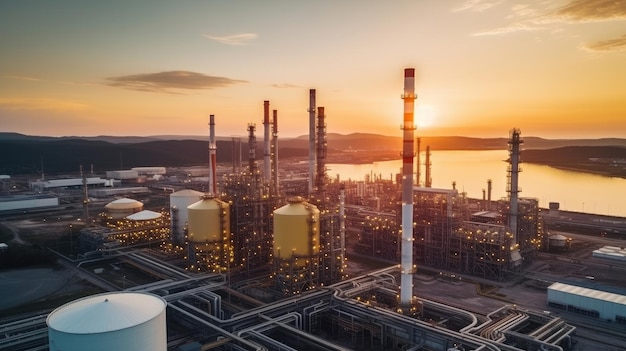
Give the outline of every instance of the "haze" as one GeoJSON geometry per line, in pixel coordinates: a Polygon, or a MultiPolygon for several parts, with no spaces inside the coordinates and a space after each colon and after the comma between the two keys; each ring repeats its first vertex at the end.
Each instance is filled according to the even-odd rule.
{"type": "Polygon", "coordinates": [[[261,125],[263,100],[270,100],[270,108],[278,110],[280,136],[285,137],[307,134],[308,89],[316,88],[318,105],[326,107],[328,130],[335,133],[369,132],[399,136],[402,119],[402,68],[416,67],[418,135],[507,136],[509,128],[519,127],[525,135],[559,138],[626,137],[626,2],[609,0],[517,1],[483,0],[457,1],[192,1],[21,1],[0,1],[0,130],[27,134],[56,136],[208,134],[208,114],[216,115],[217,135],[245,135],[248,122],[261,125]]]}

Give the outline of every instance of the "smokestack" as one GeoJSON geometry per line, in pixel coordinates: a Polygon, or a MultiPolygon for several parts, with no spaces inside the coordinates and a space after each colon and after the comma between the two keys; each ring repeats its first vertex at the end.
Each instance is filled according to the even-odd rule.
{"type": "Polygon", "coordinates": [[[487,181],[487,210],[491,210],[492,189],[492,181],[493,180],[489,179],[487,181]]]}
{"type": "Polygon", "coordinates": [[[316,89],[310,89],[309,94],[309,107],[308,111],[309,113],[309,190],[309,197],[313,192],[313,180],[315,172],[316,165],[315,144],[316,146],[315,137],[315,124],[316,102],[316,89]]]}
{"type": "Polygon", "coordinates": [[[452,190],[456,190],[456,181],[453,181],[452,184],[452,190]]]}
{"type": "Polygon", "coordinates": [[[88,207],[89,205],[88,188],[86,175],[83,172],[83,168],[81,164],[80,167],[80,175],[82,179],[83,195],[84,196],[83,201],[83,211],[84,223],[89,226],[89,212],[88,207]]]}
{"type": "Polygon", "coordinates": [[[270,166],[271,161],[270,142],[270,122],[269,105],[269,101],[265,100],[264,103],[264,118],[263,122],[264,128],[264,174],[263,174],[265,182],[269,183],[271,178],[271,164],[270,166]]]}
{"type": "Polygon", "coordinates": [[[420,161],[421,145],[421,138],[418,137],[416,140],[417,144],[416,161],[417,165],[416,166],[416,186],[420,187],[421,175],[421,165],[420,161]]]}
{"type": "Polygon", "coordinates": [[[247,129],[249,133],[248,141],[249,155],[248,161],[249,161],[248,169],[250,175],[254,175],[256,172],[256,140],[255,131],[256,127],[255,124],[248,124],[247,129]]]}
{"type": "Polygon", "coordinates": [[[217,194],[216,179],[217,178],[216,171],[216,151],[215,128],[215,124],[214,115],[210,115],[209,124],[209,166],[208,189],[208,193],[216,195],[217,194]]]}
{"type": "Polygon", "coordinates": [[[508,142],[509,154],[509,168],[507,192],[509,193],[510,209],[509,226],[513,235],[512,247],[516,247],[518,238],[517,226],[518,206],[518,194],[520,191],[518,187],[518,178],[520,170],[519,165],[521,161],[520,158],[520,145],[524,142],[520,137],[520,130],[515,128],[510,131],[510,138],[508,142]]]}
{"type": "Polygon", "coordinates": [[[409,307],[412,301],[413,279],[413,210],[413,179],[414,139],[414,103],[416,96],[414,91],[415,79],[415,68],[406,68],[404,71],[404,92],[401,97],[404,101],[403,136],[403,150],[402,157],[403,161],[402,178],[402,234],[401,257],[401,276],[400,299],[400,306],[409,307]]]}
{"type": "Polygon", "coordinates": [[[272,161],[273,170],[272,168],[273,192],[274,196],[278,196],[279,192],[278,169],[278,119],[277,110],[273,110],[272,136],[272,151],[273,163],[272,161]]]}
{"type": "Polygon", "coordinates": [[[431,166],[431,162],[430,157],[431,155],[430,146],[426,146],[426,153],[425,158],[426,156],[425,163],[425,187],[430,188],[432,187],[431,166]]]}

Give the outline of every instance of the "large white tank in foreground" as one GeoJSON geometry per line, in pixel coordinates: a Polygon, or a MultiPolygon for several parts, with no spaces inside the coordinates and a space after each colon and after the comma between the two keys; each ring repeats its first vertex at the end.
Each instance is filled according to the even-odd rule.
{"type": "Polygon", "coordinates": [[[96,295],[80,299],[66,304],[56,309],[48,315],[47,319],[49,344],[49,351],[112,351],[135,351],[139,350],[162,351],[167,351],[166,318],[166,303],[161,297],[143,293],[117,292],[96,295]]]}

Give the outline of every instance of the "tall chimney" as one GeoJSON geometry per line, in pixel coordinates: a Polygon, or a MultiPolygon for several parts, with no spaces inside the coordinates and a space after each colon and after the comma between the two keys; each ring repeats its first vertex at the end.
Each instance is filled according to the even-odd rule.
{"type": "Polygon", "coordinates": [[[313,181],[315,173],[316,165],[316,150],[315,148],[316,144],[315,139],[315,131],[316,95],[316,89],[310,89],[309,94],[309,110],[308,108],[309,116],[309,190],[309,196],[311,196],[313,192],[313,181]]]}
{"type": "Polygon", "coordinates": [[[273,110],[272,133],[272,155],[273,159],[272,166],[273,167],[272,172],[272,177],[273,185],[272,183],[273,192],[274,196],[278,196],[279,192],[278,167],[278,117],[277,110],[273,110]]]}
{"type": "Polygon", "coordinates": [[[404,101],[403,138],[403,148],[402,157],[403,161],[402,178],[402,234],[401,257],[401,276],[400,299],[400,305],[406,307],[410,305],[412,301],[413,279],[413,210],[413,170],[414,148],[414,103],[416,96],[414,91],[415,79],[415,68],[406,68],[404,71],[404,92],[401,97],[404,101]]]}
{"type": "Polygon", "coordinates": [[[208,189],[208,193],[217,195],[216,178],[217,178],[216,171],[216,151],[215,128],[215,124],[214,115],[210,115],[209,126],[210,131],[209,136],[209,166],[208,189]]]}
{"type": "Polygon", "coordinates": [[[269,101],[265,100],[264,103],[264,118],[263,122],[264,128],[264,172],[263,176],[265,182],[269,183],[271,178],[271,166],[270,137],[270,122],[269,105],[269,101]]]}

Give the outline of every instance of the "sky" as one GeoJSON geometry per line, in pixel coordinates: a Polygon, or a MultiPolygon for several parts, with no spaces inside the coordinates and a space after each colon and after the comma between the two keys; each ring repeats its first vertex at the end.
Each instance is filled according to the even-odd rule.
{"type": "Polygon", "coordinates": [[[270,0],[262,1],[222,0],[188,1],[118,0],[96,1],[72,0],[0,0],[0,131],[49,136],[92,136],[207,135],[209,115],[214,114],[217,136],[245,135],[248,124],[255,123],[258,137],[263,133],[263,100],[270,100],[270,110],[277,109],[279,138],[308,134],[309,89],[317,89],[317,106],[324,106],[328,133],[374,133],[400,136],[403,116],[403,69],[416,68],[416,136],[508,137],[509,129],[520,128],[522,135],[549,138],[577,138],[626,137],[626,0],[407,0],[385,1],[363,0],[270,0]]]}

